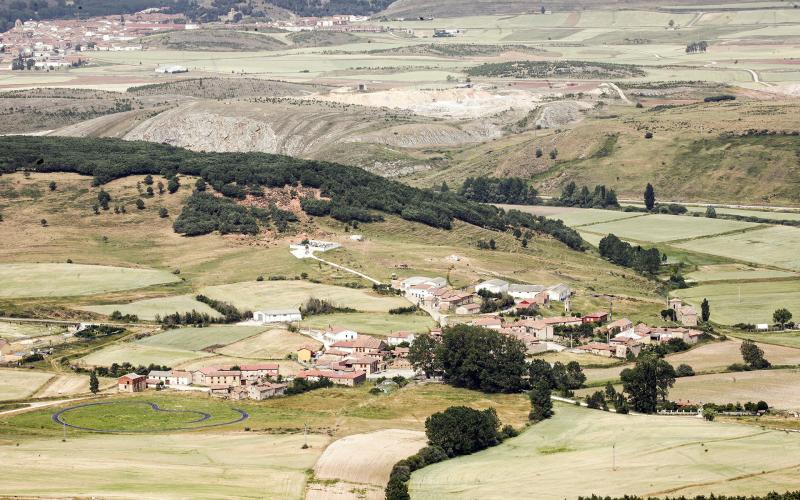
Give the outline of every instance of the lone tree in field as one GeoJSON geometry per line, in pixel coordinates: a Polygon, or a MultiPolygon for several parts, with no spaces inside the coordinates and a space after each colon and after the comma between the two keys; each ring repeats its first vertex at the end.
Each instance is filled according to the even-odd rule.
{"type": "Polygon", "coordinates": [[[750,340],[746,340],[741,343],[740,350],[744,362],[751,368],[756,370],[769,368],[771,365],[768,360],[765,359],[763,350],[750,340]]]}
{"type": "Polygon", "coordinates": [[[634,368],[629,368],[622,371],[621,376],[624,392],[628,394],[633,410],[643,413],[655,413],[659,400],[666,400],[669,389],[674,385],[676,376],[674,368],[666,361],[650,355],[645,355],[638,360],[634,368]]]}
{"type": "Polygon", "coordinates": [[[787,308],[781,308],[776,310],[773,314],[773,321],[777,324],[783,329],[787,323],[791,321],[793,315],[787,308]]]}
{"type": "Polygon", "coordinates": [[[710,306],[708,301],[707,298],[704,298],[701,304],[701,318],[703,322],[708,322],[710,318],[710,306]]]}
{"type": "Polygon", "coordinates": [[[97,196],[100,207],[104,210],[109,210],[109,203],[111,200],[111,196],[105,191],[101,189],[97,196]]]}
{"type": "Polygon", "coordinates": [[[145,204],[143,200],[140,198],[141,199],[137,199],[136,204],[137,209],[142,210],[145,208],[145,204]]]}
{"type": "Polygon", "coordinates": [[[648,211],[652,211],[655,206],[655,194],[653,186],[649,183],[648,183],[645,190],[644,195],[644,200],[645,206],[648,211]]]}
{"type": "Polygon", "coordinates": [[[710,206],[706,208],[705,216],[708,218],[717,218],[717,216],[715,208],[711,206],[710,206]]]}
{"type": "Polygon", "coordinates": [[[144,177],[144,184],[150,186],[154,183],[152,175],[149,174],[144,177]]]}
{"type": "Polygon", "coordinates": [[[163,207],[162,206],[159,210],[159,214],[160,218],[167,218],[169,214],[167,208],[163,207]]]}
{"type": "Polygon", "coordinates": [[[57,189],[57,185],[55,181],[51,181],[49,184],[49,187],[50,191],[54,191],[57,189]]]}
{"type": "Polygon", "coordinates": [[[90,390],[93,394],[97,394],[99,391],[99,382],[96,371],[94,370],[93,370],[90,375],[89,385],[90,389],[90,390]]]}
{"type": "Polygon", "coordinates": [[[529,395],[531,403],[531,410],[529,414],[529,420],[536,422],[549,418],[553,415],[552,408],[552,402],[550,396],[551,387],[546,380],[540,380],[534,383],[529,395]]]}
{"type": "Polygon", "coordinates": [[[180,184],[177,176],[174,176],[168,180],[168,184],[167,188],[169,193],[173,194],[179,190],[180,184]]]}

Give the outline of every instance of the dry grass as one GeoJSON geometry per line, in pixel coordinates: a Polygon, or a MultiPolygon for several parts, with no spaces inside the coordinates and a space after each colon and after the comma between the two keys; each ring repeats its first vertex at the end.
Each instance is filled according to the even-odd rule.
{"type": "Polygon", "coordinates": [[[800,370],[796,369],[758,371],[726,373],[680,378],[670,392],[670,398],[701,402],[712,402],[719,403],[756,401],[764,400],[773,408],[795,410],[800,409],[800,393],[796,390],[800,380],[800,370]]]}
{"type": "Polygon", "coordinates": [[[309,337],[288,331],[284,329],[270,329],[270,330],[228,345],[215,351],[220,354],[238,357],[244,357],[270,359],[284,359],[287,354],[296,352],[296,350],[304,345],[320,346],[317,342],[309,337]]]}
{"type": "Polygon", "coordinates": [[[18,369],[0,369],[0,400],[11,400],[24,398],[30,396],[35,392],[44,384],[55,375],[51,373],[38,371],[18,369]]]}

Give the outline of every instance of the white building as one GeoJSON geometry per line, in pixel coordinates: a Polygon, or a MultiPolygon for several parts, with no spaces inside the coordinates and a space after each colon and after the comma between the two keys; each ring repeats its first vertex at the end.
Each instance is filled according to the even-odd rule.
{"type": "Polygon", "coordinates": [[[571,289],[567,286],[562,284],[558,284],[547,288],[548,293],[550,301],[560,301],[562,302],[571,296],[571,289]]]}
{"type": "Polygon", "coordinates": [[[253,320],[262,323],[288,323],[302,320],[302,316],[300,312],[297,308],[292,309],[280,310],[273,310],[255,311],[253,314],[253,320]]]}
{"type": "Polygon", "coordinates": [[[491,280],[485,281],[479,284],[475,287],[475,291],[478,292],[485,290],[492,293],[507,293],[509,290],[509,283],[503,280],[497,279],[493,279],[491,280]]]}
{"type": "Polygon", "coordinates": [[[395,346],[405,342],[412,344],[417,336],[412,332],[396,332],[387,336],[387,343],[391,346],[395,346]]]}
{"type": "Polygon", "coordinates": [[[323,334],[323,338],[326,344],[332,344],[338,342],[354,341],[358,336],[357,332],[349,329],[338,327],[332,327],[323,334]]]}
{"type": "Polygon", "coordinates": [[[403,290],[407,290],[415,286],[424,285],[428,285],[432,288],[439,288],[447,285],[447,281],[446,278],[440,277],[433,278],[418,276],[414,276],[412,277],[406,278],[400,281],[400,288],[403,290]]]}
{"type": "Polygon", "coordinates": [[[509,295],[516,299],[520,300],[531,299],[535,298],[538,294],[546,289],[546,287],[541,285],[532,285],[510,284],[507,290],[509,295]]]}

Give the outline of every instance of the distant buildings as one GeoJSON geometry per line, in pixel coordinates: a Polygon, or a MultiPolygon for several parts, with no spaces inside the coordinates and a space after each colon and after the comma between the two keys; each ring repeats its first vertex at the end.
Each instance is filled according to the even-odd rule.
{"type": "Polygon", "coordinates": [[[262,324],[277,323],[290,323],[302,320],[302,316],[298,308],[292,308],[294,309],[254,311],[253,316],[253,320],[262,324]]]}
{"type": "Polygon", "coordinates": [[[139,375],[135,373],[131,373],[118,378],[118,391],[128,393],[141,392],[145,390],[147,386],[147,377],[143,375],[139,375]]]}
{"type": "Polygon", "coordinates": [[[156,68],[155,71],[156,73],[165,74],[174,74],[185,73],[189,71],[186,67],[177,65],[170,65],[156,68]]]}

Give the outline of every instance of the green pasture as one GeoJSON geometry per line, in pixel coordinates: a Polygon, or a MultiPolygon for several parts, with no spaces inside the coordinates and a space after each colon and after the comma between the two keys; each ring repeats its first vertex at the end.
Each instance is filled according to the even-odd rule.
{"type": "Polygon", "coordinates": [[[306,317],[301,323],[301,328],[325,329],[331,326],[336,326],[351,329],[363,334],[385,337],[393,332],[402,331],[409,331],[422,333],[428,331],[436,325],[426,313],[415,314],[392,315],[383,313],[337,313],[333,314],[306,317]]]}
{"type": "Polygon", "coordinates": [[[142,365],[146,366],[153,363],[172,367],[191,360],[211,356],[207,353],[158,346],[144,345],[130,342],[114,344],[94,352],[80,359],[78,363],[88,366],[103,366],[107,367],[114,363],[120,364],[128,361],[135,366],[142,365]]]}
{"type": "Polygon", "coordinates": [[[177,277],[168,272],[159,270],[60,263],[32,263],[28,264],[0,264],[0,283],[4,283],[0,290],[0,298],[43,297],[55,297],[94,294],[147,287],[152,285],[180,281],[177,277]]]}
{"type": "Polygon", "coordinates": [[[706,253],[743,261],[778,267],[790,270],[800,270],[800,228],[784,226],[770,226],[762,229],[735,234],[695,240],[681,243],[675,246],[692,251],[706,253]]]}
{"type": "Polygon", "coordinates": [[[732,334],[738,338],[749,339],[764,344],[768,344],[800,349],[800,331],[783,331],[781,332],[737,332],[732,334]]]}
{"type": "Polygon", "coordinates": [[[711,308],[711,321],[730,325],[740,323],[772,323],[772,314],[776,309],[784,307],[800,315],[800,280],[782,280],[780,281],[763,281],[739,283],[721,283],[707,284],[673,291],[671,295],[682,298],[699,309],[700,304],[704,298],[708,298],[711,308]]]}
{"type": "Polygon", "coordinates": [[[255,335],[265,330],[259,326],[210,326],[203,328],[196,328],[192,327],[173,329],[138,340],[136,344],[148,346],[170,348],[193,351],[198,351],[210,346],[217,345],[224,346],[255,335]]]}
{"type": "Polygon", "coordinates": [[[757,268],[740,264],[721,264],[717,265],[707,265],[701,266],[695,271],[686,275],[686,279],[702,283],[716,281],[751,280],[764,280],[776,278],[787,278],[796,277],[797,274],[785,271],[762,268],[757,268]]]}
{"type": "MultiPolygon", "coordinates": [[[[657,243],[701,237],[756,227],[756,224],[729,220],[656,214],[617,221],[595,224],[588,228],[593,232],[605,234],[612,233],[621,238],[653,243],[657,243]]],[[[693,242],[688,242],[684,245],[689,245],[693,242]]]]}
{"type": "Polygon", "coordinates": [[[157,315],[162,317],[176,312],[183,313],[189,312],[193,310],[202,313],[208,314],[212,317],[220,317],[219,313],[207,305],[198,301],[193,296],[185,295],[179,296],[162,297],[151,299],[146,299],[123,304],[96,305],[79,307],[80,309],[106,315],[110,315],[115,311],[119,311],[123,314],[132,314],[137,316],[141,320],[154,320],[157,315]]]}
{"type": "MultiPolygon", "coordinates": [[[[360,311],[384,312],[390,309],[410,305],[407,301],[400,297],[378,295],[367,288],[357,289],[298,280],[281,280],[279,281],[257,281],[236,283],[206,287],[198,292],[211,298],[231,303],[241,309],[253,310],[288,309],[302,306],[310,298],[325,299],[337,306],[353,308],[360,311]]],[[[358,281],[357,277],[353,276],[354,281],[358,281]]]]}
{"type": "Polygon", "coordinates": [[[636,415],[620,415],[557,403],[554,417],[531,427],[517,437],[482,452],[445,461],[414,472],[409,485],[411,497],[420,499],[469,498],[500,499],[514,497],[522,490],[531,498],[550,500],[592,495],[620,497],[624,495],[659,496],[668,491],[670,495],[723,494],[760,494],[770,490],[785,491],[800,488],[800,476],[785,471],[797,467],[793,451],[800,443],[800,436],[776,431],[759,431],[747,426],[707,422],[700,419],[636,415]]]}
{"type": "MultiPolygon", "coordinates": [[[[755,217],[765,219],[780,221],[786,220],[789,221],[800,221],[800,212],[785,212],[770,210],[738,209],[719,207],[714,207],[717,214],[733,215],[747,217],[755,217]]],[[[689,211],[705,214],[707,207],[693,206],[687,206],[689,211]]]]}

